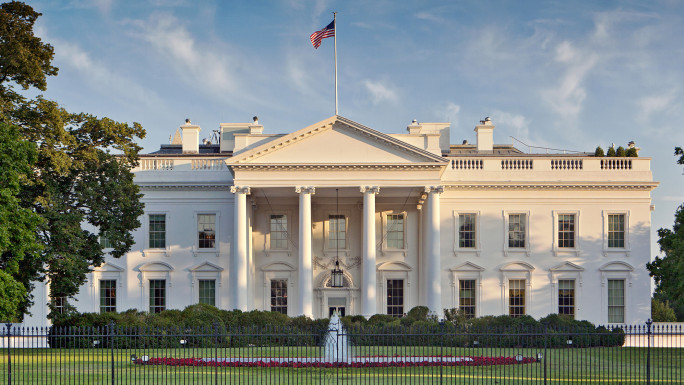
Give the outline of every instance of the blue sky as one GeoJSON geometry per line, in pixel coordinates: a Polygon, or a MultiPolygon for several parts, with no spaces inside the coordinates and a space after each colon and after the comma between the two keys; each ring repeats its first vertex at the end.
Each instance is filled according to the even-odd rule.
{"type": "Polygon", "coordinates": [[[652,157],[653,177],[662,184],[653,193],[653,240],[658,227],[672,227],[674,210],[684,201],[684,177],[672,154],[675,145],[684,146],[684,1],[453,1],[287,0],[279,1],[103,0],[27,1],[42,14],[35,32],[54,46],[59,75],[49,80],[46,96],[62,103],[68,109],[129,122],[138,121],[146,128],[145,152],[154,151],[187,118],[202,126],[205,137],[222,122],[247,122],[257,114],[267,133],[288,133],[334,115],[333,39],[326,39],[318,50],[312,48],[308,35],[332,21],[332,11],[338,12],[339,114],[386,133],[402,133],[413,118],[423,122],[450,121],[452,144],[474,139],[473,127],[486,116],[493,117],[496,143],[511,143],[510,135],[532,145],[583,151],[635,141],[643,156],[652,157]]]}

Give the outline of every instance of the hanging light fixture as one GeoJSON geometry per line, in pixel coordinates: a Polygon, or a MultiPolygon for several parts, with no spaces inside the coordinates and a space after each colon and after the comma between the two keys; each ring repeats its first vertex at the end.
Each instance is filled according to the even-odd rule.
{"type": "Polygon", "coordinates": [[[335,241],[336,257],[335,266],[331,273],[330,287],[339,288],[343,287],[344,279],[343,271],[340,269],[339,258],[339,224],[340,226],[339,218],[339,189],[336,189],[336,204],[335,227],[335,235],[336,239],[335,241]]]}

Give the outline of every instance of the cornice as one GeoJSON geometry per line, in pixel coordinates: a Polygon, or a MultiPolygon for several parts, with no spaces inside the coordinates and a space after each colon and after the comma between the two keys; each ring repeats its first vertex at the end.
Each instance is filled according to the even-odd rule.
{"type": "Polygon", "coordinates": [[[244,164],[229,164],[228,166],[234,170],[247,170],[252,171],[259,170],[263,171],[274,170],[280,170],[284,171],[295,170],[330,170],[349,171],[358,170],[369,171],[392,170],[434,170],[438,171],[446,167],[446,164],[426,163],[396,164],[251,164],[248,163],[244,164]]]}
{"type": "Polygon", "coordinates": [[[160,190],[169,191],[195,191],[199,190],[206,191],[230,191],[232,185],[226,184],[211,184],[213,185],[203,184],[139,184],[140,190],[143,191],[156,191],[160,190]]]}
{"type": "Polygon", "coordinates": [[[506,181],[504,182],[470,182],[454,183],[450,184],[446,182],[442,183],[446,191],[471,190],[643,190],[650,191],[656,188],[660,182],[597,182],[593,183],[589,182],[540,182],[536,183],[532,182],[516,182],[506,181]]]}

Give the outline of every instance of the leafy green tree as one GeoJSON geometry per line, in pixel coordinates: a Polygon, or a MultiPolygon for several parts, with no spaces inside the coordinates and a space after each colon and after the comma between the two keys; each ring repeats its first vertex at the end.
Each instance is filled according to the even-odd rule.
{"type": "Polygon", "coordinates": [[[620,157],[626,157],[626,152],[624,147],[623,146],[619,146],[616,151],[616,152],[615,156],[620,157]]]}
{"type": "MultiPolygon", "coordinates": [[[[31,258],[22,258],[12,250],[7,251],[4,260],[17,262],[20,270],[12,276],[30,293],[33,281],[48,279],[52,297],[69,297],[75,295],[92,267],[101,265],[104,260],[103,251],[97,237],[106,234],[113,248],[112,257],[120,257],[133,246],[132,231],[141,225],[138,219],[143,213],[139,190],[133,182],[131,168],[137,165],[140,147],[136,144],[137,138],[144,138],[145,132],[137,122],[131,125],[82,113],[70,113],[56,103],[39,96],[34,99],[27,99],[15,88],[46,90],[47,76],[56,76],[58,69],[50,64],[54,54],[52,47],[33,34],[33,25],[40,15],[29,6],[19,2],[0,4],[0,121],[17,126],[22,139],[37,144],[37,157],[30,184],[23,187],[20,206],[31,210],[43,219],[36,235],[43,247],[39,255],[31,258]]],[[[33,299],[28,295],[21,303],[21,313],[26,312],[33,299]]],[[[56,314],[52,308],[51,317],[56,314]]]]}
{"type": "Polygon", "coordinates": [[[26,300],[27,288],[17,278],[23,273],[20,268],[21,261],[25,259],[37,261],[40,257],[39,253],[41,246],[38,240],[36,231],[42,222],[40,217],[30,209],[22,207],[19,197],[32,176],[32,167],[37,159],[36,145],[20,139],[18,130],[14,127],[0,122],[0,302],[0,320],[6,320],[15,321],[20,319],[20,309],[22,302],[26,300]]]}
{"type": "Polygon", "coordinates": [[[604,157],[604,151],[601,146],[598,146],[595,151],[594,157],[604,157]]]}
{"type": "MultiPolygon", "coordinates": [[[[679,321],[684,321],[684,203],[678,207],[675,216],[675,221],[672,229],[661,228],[658,231],[660,249],[666,256],[662,258],[656,257],[653,262],[647,264],[647,268],[654,279],[656,284],[656,298],[664,300],[669,300],[670,304],[674,309],[679,321]]],[[[680,155],[677,164],[684,164],[684,154],[680,147],[675,147],[675,156],[680,155]]]]}
{"type": "Polygon", "coordinates": [[[652,297],[651,302],[651,317],[654,322],[673,322],[677,321],[675,312],[669,305],[668,301],[662,301],[652,297]]]}
{"type": "Polygon", "coordinates": [[[629,157],[638,157],[638,153],[636,148],[635,147],[631,147],[626,150],[626,156],[629,157]]]}
{"type": "Polygon", "coordinates": [[[612,146],[608,148],[606,156],[609,157],[615,157],[616,155],[616,151],[614,146],[612,146]]]}

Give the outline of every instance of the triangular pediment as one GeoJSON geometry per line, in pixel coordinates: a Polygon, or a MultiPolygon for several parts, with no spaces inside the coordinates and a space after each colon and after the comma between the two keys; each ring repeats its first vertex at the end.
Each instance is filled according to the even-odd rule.
{"type": "Polygon", "coordinates": [[[297,269],[288,263],[284,262],[275,262],[266,265],[261,268],[262,271],[294,271],[297,269]]]}
{"type": "Polygon", "coordinates": [[[123,268],[118,266],[114,264],[105,262],[101,266],[94,268],[93,267],[93,271],[98,272],[123,272],[124,270],[123,268]]]}
{"type": "Polygon", "coordinates": [[[197,272],[220,272],[224,270],[223,268],[217,265],[210,262],[204,262],[202,263],[189,269],[190,271],[197,272]]]}
{"type": "Polygon", "coordinates": [[[450,269],[450,271],[455,272],[480,272],[485,270],[484,268],[475,264],[471,262],[466,262],[450,269]]]}
{"type": "Polygon", "coordinates": [[[293,164],[308,165],[315,164],[320,165],[333,164],[337,165],[354,164],[386,164],[390,165],[427,164],[439,165],[446,164],[446,160],[439,156],[340,116],[334,116],[288,135],[283,136],[233,157],[226,162],[229,166],[250,165],[264,165],[293,164]]]}
{"type": "Polygon", "coordinates": [[[563,263],[554,267],[550,268],[550,271],[558,272],[562,271],[567,272],[579,272],[584,271],[584,268],[571,262],[567,261],[563,263]]]}

